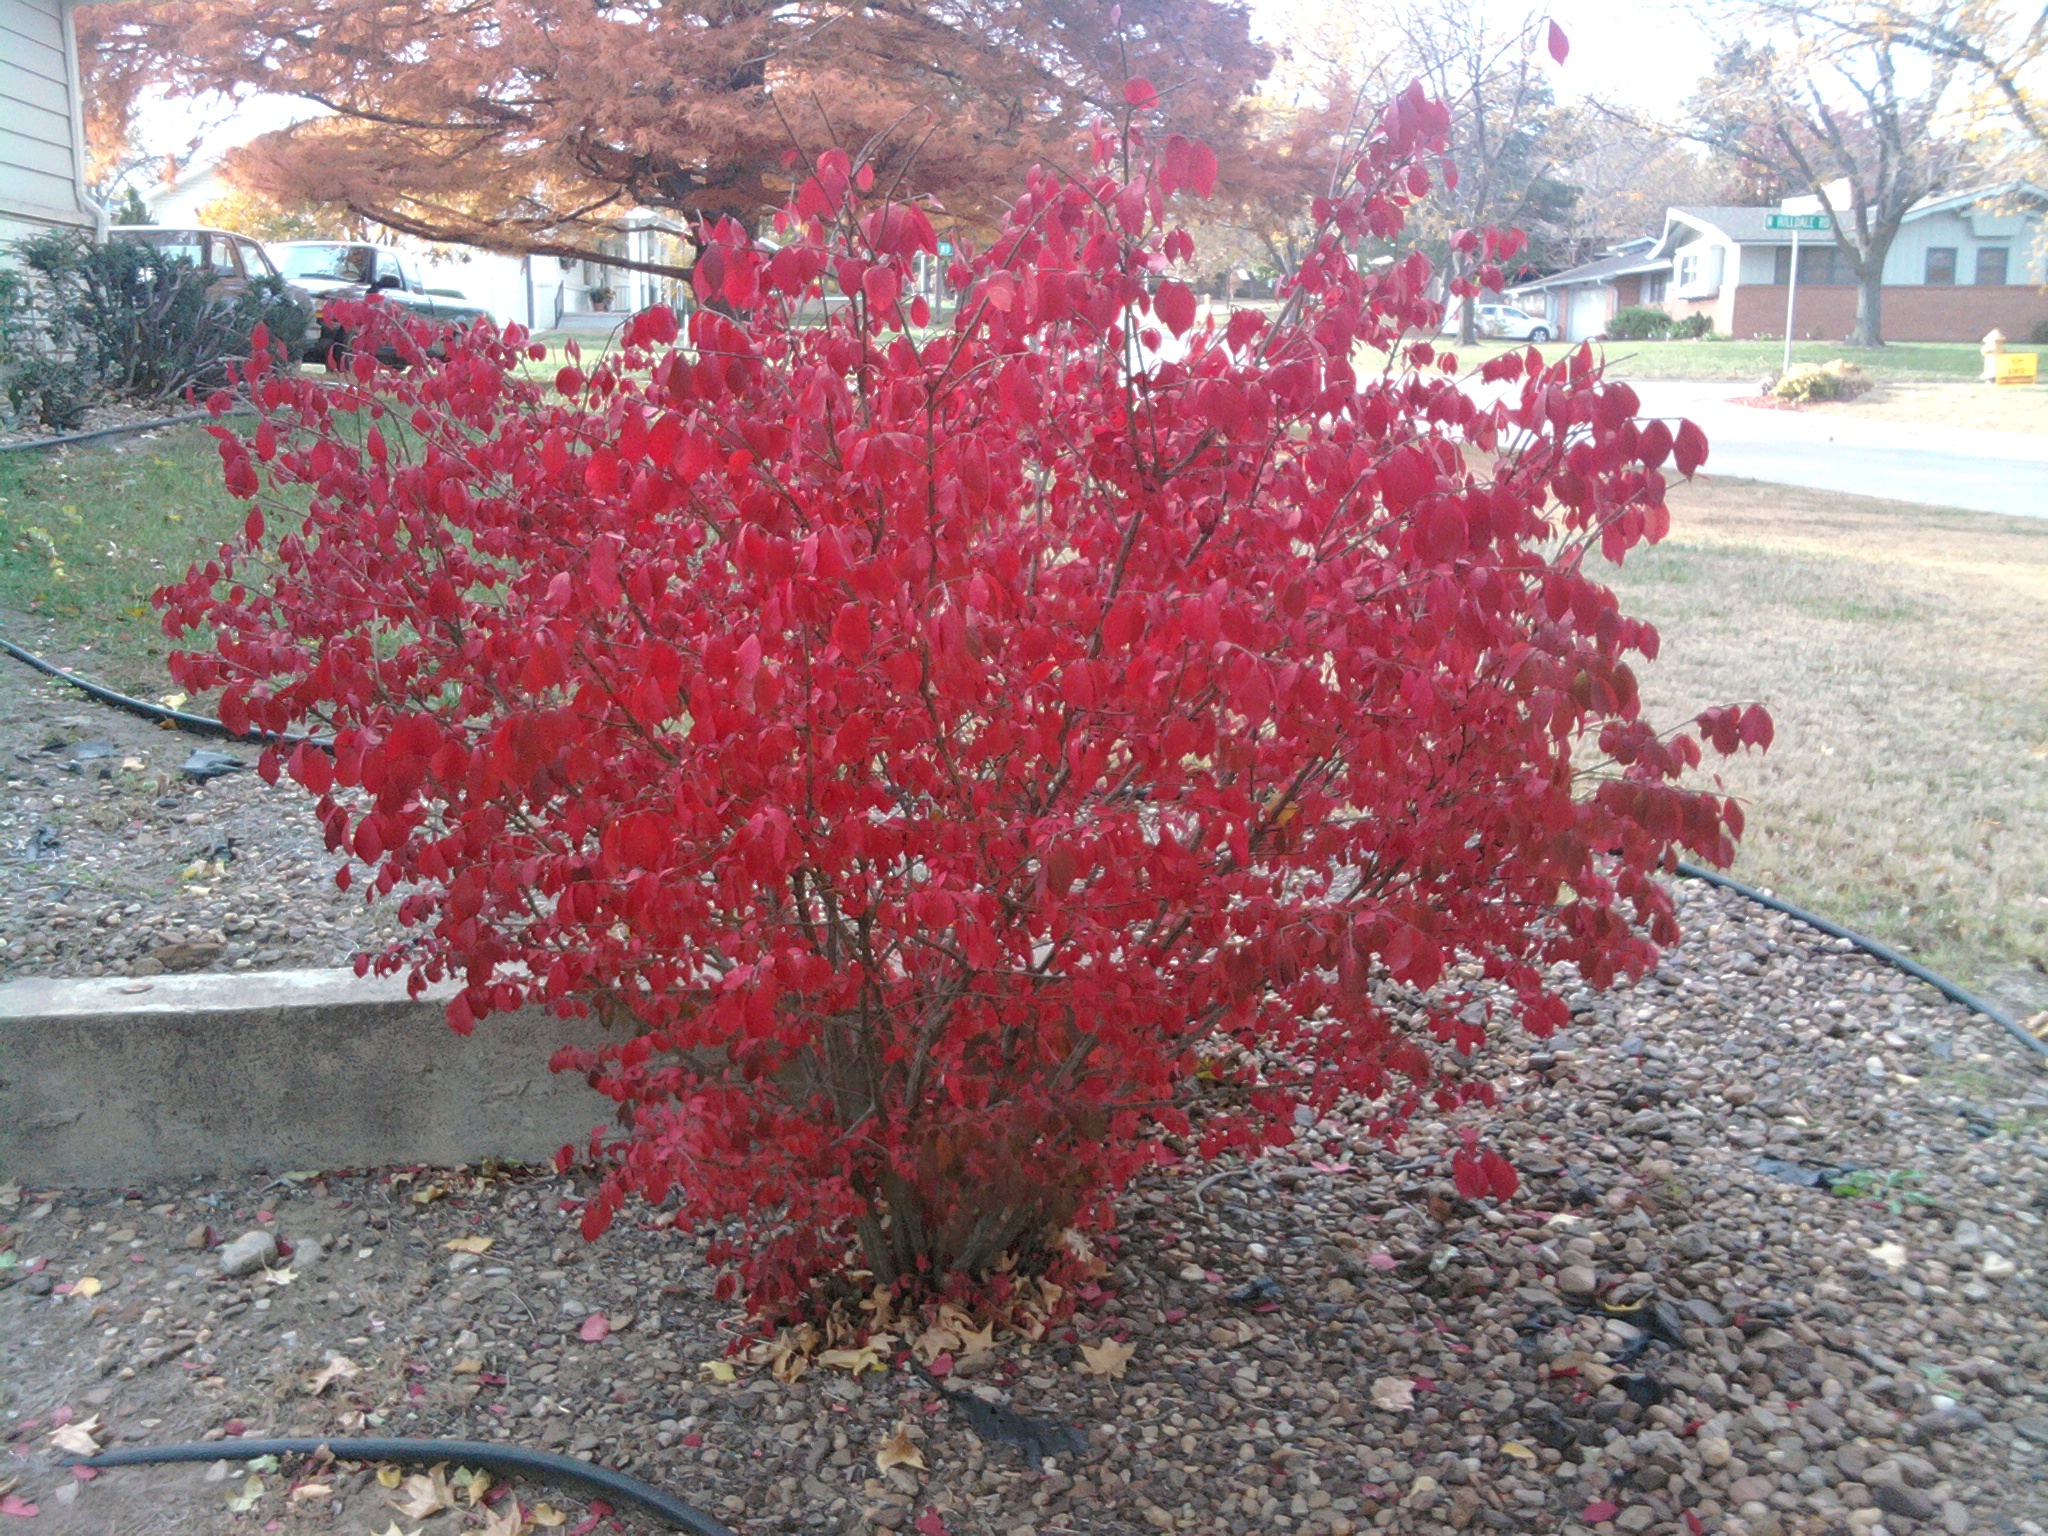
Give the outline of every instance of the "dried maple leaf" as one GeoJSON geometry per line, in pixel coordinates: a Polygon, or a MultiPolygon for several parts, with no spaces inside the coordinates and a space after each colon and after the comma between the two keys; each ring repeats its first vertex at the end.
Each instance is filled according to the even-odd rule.
{"type": "Polygon", "coordinates": [[[462,1236],[443,1243],[445,1249],[479,1255],[488,1251],[493,1245],[494,1239],[489,1236],[462,1236]]]}
{"type": "Polygon", "coordinates": [[[1371,1401],[1375,1407],[1389,1411],[1402,1411],[1413,1407],[1413,1382],[1407,1378],[1387,1376],[1376,1379],[1371,1390],[1371,1401]]]}
{"type": "Polygon", "coordinates": [[[336,1354],[330,1356],[326,1364],[321,1367],[308,1382],[307,1393],[318,1398],[334,1380],[352,1378],[360,1373],[360,1368],[347,1357],[336,1354]]]}
{"type": "Polygon", "coordinates": [[[333,1492],[331,1484],[319,1481],[312,1481],[300,1485],[292,1489],[289,1498],[291,1503],[301,1503],[330,1498],[333,1492]]]}
{"type": "Polygon", "coordinates": [[[516,1499],[507,1499],[501,1508],[495,1511],[485,1511],[483,1524],[479,1529],[478,1536],[520,1536],[533,1528],[516,1499]]]}
{"type": "Polygon", "coordinates": [[[878,1469],[885,1473],[892,1467],[904,1466],[927,1471],[927,1464],[920,1449],[912,1440],[908,1420],[898,1424],[894,1431],[882,1441],[876,1452],[875,1458],[878,1469]]]}
{"type": "Polygon", "coordinates": [[[438,1465],[425,1474],[413,1474],[403,1479],[397,1497],[387,1497],[386,1503],[411,1519],[425,1519],[453,1506],[455,1499],[443,1467],[438,1465]]]}
{"type": "Polygon", "coordinates": [[[1082,1345],[1083,1362],[1082,1368],[1085,1373],[1106,1378],[1123,1379],[1128,1364],[1135,1353],[1135,1345],[1108,1340],[1096,1345],[1082,1345]]]}
{"type": "Polygon", "coordinates": [[[531,1515],[532,1522],[536,1527],[554,1528],[566,1523],[567,1517],[565,1513],[557,1510],[545,1502],[539,1502],[535,1507],[531,1515]]]}

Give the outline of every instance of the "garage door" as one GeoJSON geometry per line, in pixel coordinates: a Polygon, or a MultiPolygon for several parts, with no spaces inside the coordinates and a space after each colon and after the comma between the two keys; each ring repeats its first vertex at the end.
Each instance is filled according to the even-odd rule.
{"type": "Polygon", "coordinates": [[[1603,331],[1609,317],[1608,292],[1605,288],[1580,288],[1571,290],[1567,326],[1567,339],[1579,340],[1598,335],[1603,331]]]}

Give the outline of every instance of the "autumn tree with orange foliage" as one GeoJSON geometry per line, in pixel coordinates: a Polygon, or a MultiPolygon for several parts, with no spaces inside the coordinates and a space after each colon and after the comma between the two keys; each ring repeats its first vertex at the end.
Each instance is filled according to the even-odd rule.
{"type": "Polygon", "coordinates": [[[865,144],[886,185],[930,198],[962,224],[991,229],[1029,165],[1064,165],[1079,127],[1119,101],[1123,80],[1140,73],[1159,83],[1168,129],[1185,128],[1219,147],[1227,170],[1249,134],[1244,100],[1272,63],[1235,0],[1014,0],[1006,5],[914,0],[884,9],[819,0],[792,6],[701,0],[630,0],[603,8],[560,0],[198,0],[81,8],[77,19],[96,143],[118,145],[143,91],[273,93],[297,97],[333,115],[261,138],[230,158],[237,183],[288,204],[312,198],[419,239],[570,257],[593,257],[612,222],[636,205],[750,222],[787,199],[786,157],[793,145],[865,144]]]}

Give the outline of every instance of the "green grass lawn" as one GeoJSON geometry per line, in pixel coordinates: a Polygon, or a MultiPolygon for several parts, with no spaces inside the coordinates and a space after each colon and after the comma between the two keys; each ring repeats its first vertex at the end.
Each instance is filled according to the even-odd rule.
{"type": "Polygon", "coordinates": [[[0,627],[18,643],[88,650],[96,679],[157,695],[170,686],[163,662],[171,647],[149,602],[152,591],[213,552],[239,529],[246,511],[222,487],[217,449],[199,423],[167,429],[158,437],[64,451],[0,453],[0,627]]]}
{"type": "MultiPolygon", "coordinates": [[[[1784,349],[1781,341],[1698,340],[1694,341],[1610,341],[1598,344],[1615,376],[1633,379],[1684,379],[1753,381],[1780,371],[1784,349]]],[[[1982,371],[1982,357],[1976,343],[1895,343],[1879,349],[1855,349],[1838,342],[1796,342],[1793,347],[1793,365],[1823,363],[1836,358],[1849,358],[1877,379],[1905,382],[1958,381],[1977,379],[1982,371]]],[[[1476,348],[1459,350],[1461,362],[1477,364],[1508,349],[1504,343],[1482,343],[1476,348]]],[[[1575,344],[1551,342],[1540,349],[1551,361],[1569,352],[1575,344]]],[[[2048,346],[2015,346],[2011,350],[2045,353],[2048,346]]],[[[2048,381],[2048,363],[2043,363],[2043,378],[2048,381]]]]}

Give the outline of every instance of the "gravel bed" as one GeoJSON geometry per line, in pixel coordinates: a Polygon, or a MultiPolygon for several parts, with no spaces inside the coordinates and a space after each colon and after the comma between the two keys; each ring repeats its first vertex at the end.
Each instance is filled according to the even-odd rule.
{"type": "MultiPolygon", "coordinates": [[[[327,850],[309,798],[296,784],[264,785],[253,770],[259,749],[177,733],[91,700],[0,655],[0,979],[15,976],[99,976],[347,965],[358,951],[382,949],[398,931],[389,908],[365,908],[362,884],[345,894],[331,880],[341,860],[327,850]],[[196,750],[222,752],[248,766],[206,782],[190,782],[180,770],[196,750]]],[[[92,672],[92,657],[53,655],[52,661],[92,672]]]]}
{"type": "MultiPolygon", "coordinates": [[[[0,1191],[0,1425],[20,1487],[52,1531],[142,1528],[119,1514],[147,1499],[154,1531],[383,1531],[389,1517],[363,1471],[330,1496],[289,1501],[294,1469],[264,1475],[247,1513],[225,1507],[248,1486],[110,1472],[66,1495],[47,1443],[56,1411],[98,1415],[111,1443],[270,1433],[451,1435],[556,1448],[632,1472],[695,1502],[742,1532],[1095,1533],[1630,1532],[1781,1536],[1977,1531],[2040,1536],[2048,1519],[2047,1079],[2019,1044],[1886,968],[1723,892],[1681,888],[1688,942],[1639,987],[1577,998],[1574,1027],[1554,1042],[1508,1043],[1504,1103],[1489,1132],[1521,1165],[1526,1185],[1511,1208],[1461,1202],[1447,1176],[1454,1127],[1426,1119],[1391,1153],[1336,1117],[1283,1153],[1163,1174],[1128,1193],[1103,1293],[1052,1338],[960,1355],[954,1384],[1051,1425],[1040,1461],[910,1371],[812,1369],[788,1385],[748,1365],[718,1380],[740,1320],[714,1298],[702,1239],[634,1210],[594,1246],[574,1235],[581,1187],[550,1172],[333,1173],[133,1191],[0,1191]],[[291,1273],[223,1278],[216,1242],[256,1231],[285,1240],[291,1273]],[[1786,1181],[1809,1169],[1863,1167],[1857,1196],[1786,1181]],[[312,1394],[314,1374],[336,1353],[357,1368],[312,1394]]],[[[402,1523],[434,1533],[484,1528],[480,1509],[402,1523]]]]}

